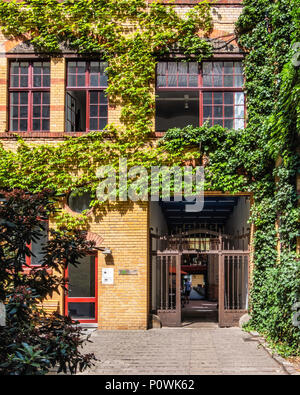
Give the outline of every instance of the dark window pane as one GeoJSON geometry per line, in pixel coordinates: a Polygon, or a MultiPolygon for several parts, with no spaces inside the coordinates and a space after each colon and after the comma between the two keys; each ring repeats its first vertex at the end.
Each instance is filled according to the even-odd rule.
{"type": "Polygon", "coordinates": [[[224,74],[233,74],[233,62],[224,62],[224,74]]]}
{"type": "Polygon", "coordinates": [[[185,62],[179,62],[178,65],[178,73],[181,74],[187,74],[188,72],[188,66],[187,68],[188,64],[185,62]]]}
{"type": "Polygon", "coordinates": [[[229,106],[225,106],[224,109],[224,114],[225,118],[232,118],[233,116],[233,107],[229,106]]]}
{"type": "Polygon", "coordinates": [[[223,71],[223,62],[214,62],[214,65],[213,74],[218,75],[222,75],[223,71]]]}
{"type": "Polygon", "coordinates": [[[50,74],[50,62],[43,62],[43,72],[44,76],[46,74],[50,74]]]}
{"type": "Polygon", "coordinates": [[[178,86],[181,87],[186,87],[187,85],[187,76],[178,76],[178,86]]]}
{"type": "Polygon", "coordinates": [[[233,85],[233,76],[231,76],[225,75],[224,78],[224,86],[227,87],[232,87],[233,85]]]}
{"type": "Polygon", "coordinates": [[[28,77],[26,76],[21,76],[20,79],[20,87],[27,87],[28,85],[28,77]]]}
{"type": "Polygon", "coordinates": [[[192,74],[198,74],[198,63],[196,62],[190,62],[189,65],[189,73],[192,74]]]}
{"type": "Polygon", "coordinates": [[[105,94],[105,92],[101,91],[100,94],[100,103],[103,104],[107,104],[108,102],[108,100],[105,94]]]}
{"type": "Polygon", "coordinates": [[[18,107],[16,106],[12,106],[12,117],[14,118],[18,118],[18,107]]]}
{"type": "Polygon", "coordinates": [[[98,130],[98,118],[90,118],[90,130],[98,130]]]}
{"type": "Polygon", "coordinates": [[[41,116],[41,107],[39,106],[33,106],[33,117],[38,118],[41,116]]]}
{"type": "Polygon", "coordinates": [[[203,95],[203,103],[206,104],[212,104],[212,93],[210,92],[204,92],[203,95]]]}
{"type": "Polygon", "coordinates": [[[233,93],[231,92],[225,92],[224,95],[224,103],[227,104],[233,104],[233,93]]]}
{"type": "Polygon", "coordinates": [[[42,116],[45,118],[49,118],[50,116],[50,106],[46,105],[48,106],[43,106],[42,109],[42,116]]]}
{"type": "Polygon", "coordinates": [[[27,131],[27,120],[21,119],[20,122],[20,130],[23,131],[27,131]]]}
{"type": "Polygon", "coordinates": [[[11,74],[19,74],[19,63],[17,62],[13,62],[12,61],[10,70],[11,74]]]}
{"type": "Polygon", "coordinates": [[[177,63],[175,62],[168,62],[168,74],[177,74],[177,63]]]}
{"type": "Polygon", "coordinates": [[[166,85],[166,77],[164,76],[158,76],[157,79],[157,86],[160,87],[165,87],[166,85]]]}
{"type": "Polygon", "coordinates": [[[90,116],[93,117],[97,117],[98,115],[98,105],[91,105],[90,108],[90,116]]]}
{"type": "Polygon", "coordinates": [[[18,131],[18,120],[13,120],[11,123],[11,130],[16,131],[18,131]]]}
{"type": "Polygon", "coordinates": [[[43,104],[50,104],[50,92],[43,92],[43,104]]]}
{"type": "Polygon", "coordinates": [[[11,78],[11,86],[14,87],[19,87],[19,76],[17,75],[13,75],[11,78]]]}
{"type": "Polygon", "coordinates": [[[46,130],[46,131],[50,130],[50,123],[49,119],[43,119],[42,122],[42,130],[46,130]]]}
{"type": "Polygon", "coordinates": [[[99,86],[99,76],[100,75],[94,74],[90,76],[90,85],[93,86],[99,86]]]}
{"type": "Polygon", "coordinates": [[[36,87],[40,87],[41,85],[41,76],[34,76],[33,83],[34,81],[33,86],[36,87]]]}
{"type": "Polygon", "coordinates": [[[212,85],[212,77],[210,76],[204,75],[203,78],[203,86],[206,87],[211,87],[212,85]]]}
{"type": "Polygon", "coordinates": [[[98,92],[90,92],[90,103],[93,104],[98,104],[98,92]]]}
{"type": "Polygon", "coordinates": [[[107,106],[103,105],[101,105],[100,108],[100,117],[107,117],[108,115],[108,110],[107,106]]]}
{"type": "Polygon", "coordinates": [[[212,107],[210,106],[204,106],[203,109],[203,114],[204,118],[211,118],[212,116],[212,107]]]}
{"type": "Polygon", "coordinates": [[[234,128],[233,127],[233,119],[225,119],[224,123],[224,127],[230,129],[234,128]]]}
{"type": "Polygon", "coordinates": [[[42,63],[40,62],[34,62],[33,67],[33,74],[36,75],[40,75],[41,73],[42,67],[42,63]]]}
{"type": "Polygon", "coordinates": [[[81,74],[85,73],[86,69],[86,62],[77,62],[77,73],[81,74]]]}
{"type": "Polygon", "coordinates": [[[100,130],[102,130],[106,127],[107,123],[107,119],[103,118],[100,118],[99,122],[100,130]]]}
{"type": "Polygon", "coordinates": [[[78,75],[77,78],[77,86],[85,86],[85,75],[78,75]]]}
{"type": "Polygon", "coordinates": [[[100,62],[96,62],[92,61],[91,63],[90,61],[90,73],[100,73],[100,62]]]}
{"type": "Polygon", "coordinates": [[[189,76],[189,86],[192,87],[197,87],[198,85],[198,76],[196,76],[192,75],[194,76],[189,76]]]}
{"type": "Polygon", "coordinates": [[[219,125],[223,126],[223,119],[214,119],[214,125],[219,125]]]}
{"type": "Polygon", "coordinates": [[[38,131],[41,130],[40,123],[40,119],[33,119],[33,129],[34,131],[38,131]]]}
{"type": "Polygon", "coordinates": [[[223,116],[223,107],[221,106],[215,106],[214,109],[214,118],[222,118],[223,116]]]}
{"type": "Polygon", "coordinates": [[[157,66],[157,71],[158,75],[166,75],[167,67],[167,63],[165,62],[159,62],[157,66]]]}
{"type": "Polygon", "coordinates": [[[24,118],[27,117],[27,106],[20,106],[20,118],[24,118]]]}
{"type": "Polygon", "coordinates": [[[214,104],[223,104],[223,93],[221,92],[215,92],[214,95],[214,104]]]}
{"type": "Polygon", "coordinates": [[[68,62],[68,73],[76,74],[76,62],[68,62]]]}
{"type": "Polygon", "coordinates": [[[69,293],[69,297],[95,297],[95,280],[96,282],[95,273],[95,256],[86,256],[80,259],[80,264],[76,267],[72,265],[69,265],[69,278],[70,284],[69,293]]]}
{"type": "Polygon", "coordinates": [[[100,86],[106,87],[108,84],[108,77],[105,75],[100,75],[100,86]]]}
{"type": "Polygon", "coordinates": [[[95,317],[95,303],[87,302],[82,302],[78,303],[74,302],[70,302],[69,304],[68,302],[68,313],[72,319],[77,319],[75,320],[82,319],[94,319],[95,317]]]}
{"type": "Polygon", "coordinates": [[[214,78],[214,82],[213,86],[215,87],[219,87],[223,86],[223,77],[221,76],[216,76],[215,74],[214,78]]]}
{"type": "Polygon", "coordinates": [[[41,92],[34,92],[33,95],[33,104],[40,104],[41,102],[41,92]]]}
{"type": "Polygon", "coordinates": [[[28,73],[29,63],[27,62],[21,62],[20,65],[20,73],[23,75],[27,75],[28,73]]]}
{"type": "Polygon", "coordinates": [[[28,102],[28,93],[26,92],[21,92],[20,95],[20,104],[27,104],[28,102]]]}
{"type": "Polygon", "coordinates": [[[169,75],[168,78],[168,86],[171,87],[176,87],[177,85],[177,76],[175,75],[169,75]]]}
{"type": "Polygon", "coordinates": [[[203,74],[212,74],[212,62],[203,62],[203,74]]]}
{"type": "Polygon", "coordinates": [[[68,86],[76,86],[76,75],[68,75],[68,86]]]}
{"type": "Polygon", "coordinates": [[[13,104],[18,104],[19,102],[19,94],[15,92],[16,93],[11,93],[10,96],[10,103],[13,104]]]}
{"type": "Polygon", "coordinates": [[[50,75],[44,75],[43,80],[43,86],[46,87],[50,87],[50,75]]]}
{"type": "Polygon", "coordinates": [[[35,256],[31,256],[31,259],[30,264],[33,266],[41,265],[43,257],[44,257],[43,248],[47,243],[48,241],[48,226],[46,222],[42,224],[43,229],[42,230],[39,226],[36,230],[37,230],[39,234],[39,238],[34,241],[31,242],[31,251],[34,255],[35,256]]]}

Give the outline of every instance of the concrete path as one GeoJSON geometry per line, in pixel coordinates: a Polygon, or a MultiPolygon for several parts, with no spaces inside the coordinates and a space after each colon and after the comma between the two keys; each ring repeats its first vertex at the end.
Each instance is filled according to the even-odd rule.
{"type": "Polygon", "coordinates": [[[237,328],[220,328],[214,323],[202,324],[197,327],[170,328],[154,329],[146,331],[93,331],[90,340],[94,343],[86,343],[83,352],[94,352],[98,360],[93,368],[80,374],[117,375],[157,375],[161,374],[172,375],[226,375],[236,374],[251,375],[276,375],[285,373],[279,364],[269,356],[267,352],[248,334],[237,328]]]}

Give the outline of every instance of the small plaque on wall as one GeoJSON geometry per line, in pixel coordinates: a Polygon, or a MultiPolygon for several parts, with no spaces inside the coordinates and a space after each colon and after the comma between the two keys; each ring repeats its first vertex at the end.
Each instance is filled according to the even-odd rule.
{"type": "Polygon", "coordinates": [[[114,284],[114,269],[112,268],[102,268],[102,284],[114,284]]]}
{"type": "Polygon", "coordinates": [[[138,270],[121,269],[120,271],[119,269],[119,275],[136,275],[138,274],[138,270]]]}

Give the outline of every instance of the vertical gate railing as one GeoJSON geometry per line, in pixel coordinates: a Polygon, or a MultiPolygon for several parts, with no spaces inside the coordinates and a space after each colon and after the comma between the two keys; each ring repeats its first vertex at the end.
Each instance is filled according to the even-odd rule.
{"type": "Polygon", "coordinates": [[[240,317],[248,311],[248,283],[249,253],[244,251],[230,251],[222,252],[219,256],[219,322],[219,326],[238,326],[240,317]]]}
{"type": "Polygon", "coordinates": [[[156,274],[156,311],[160,318],[163,325],[168,326],[180,326],[181,322],[181,259],[184,254],[192,254],[196,253],[211,254],[218,257],[219,276],[218,277],[218,286],[219,326],[234,326],[238,325],[240,317],[248,311],[248,285],[249,255],[249,234],[245,234],[237,237],[222,234],[205,229],[193,229],[193,230],[169,236],[153,236],[153,242],[155,239],[155,250],[152,250],[152,256],[155,257],[155,265],[154,269],[156,274]]]}
{"type": "Polygon", "coordinates": [[[161,321],[163,326],[179,326],[181,322],[181,295],[180,282],[181,278],[180,263],[180,254],[161,253],[157,253],[155,260],[156,282],[156,305],[157,313],[161,321]]]}

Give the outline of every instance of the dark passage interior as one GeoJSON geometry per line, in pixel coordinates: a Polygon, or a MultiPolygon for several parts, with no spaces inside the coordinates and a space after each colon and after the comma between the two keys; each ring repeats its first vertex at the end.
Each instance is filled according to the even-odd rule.
{"type": "MultiPolygon", "coordinates": [[[[181,317],[182,325],[188,325],[196,321],[209,322],[218,322],[219,272],[219,260],[218,249],[225,246],[219,244],[220,236],[230,245],[229,249],[241,250],[246,248],[247,239],[243,236],[249,235],[249,226],[247,222],[249,218],[250,208],[250,200],[248,196],[206,196],[203,210],[199,212],[189,212],[185,210],[186,202],[151,202],[150,217],[153,256],[151,258],[151,306],[153,312],[170,308],[170,302],[165,294],[165,285],[168,281],[172,289],[170,300],[174,309],[176,288],[175,279],[175,261],[172,257],[172,275],[169,268],[167,274],[163,273],[163,263],[167,262],[165,257],[156,257],[155,251],[179,251],[180,269],[181,317]],[[187,298],[185,291],[185,283],[187,279],[190,283],[190,294],[187,298]]],[[[233,276],[238,276],[241,290],[243,281],[241,276],[245,276],[244,263],[235,266],[241,272],[237,274],[230,271],[225,275],[228,285],[224,292],[228,294],[228,301],[231,297],[232,282],[238,280],[233,276]]],[[[239,291],[238,304],[244,308],[248,303],[247,289],[239,291]]]]}

